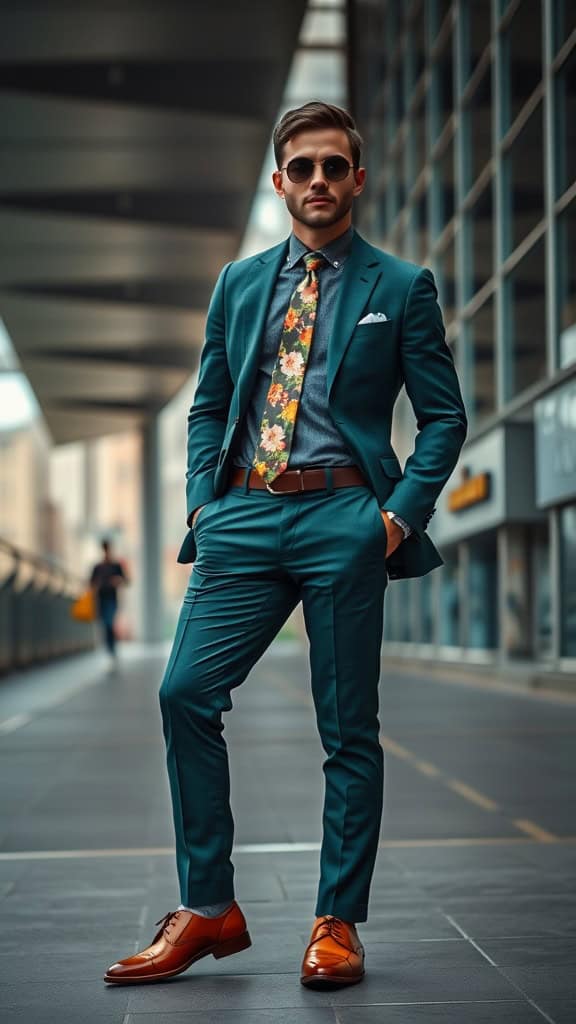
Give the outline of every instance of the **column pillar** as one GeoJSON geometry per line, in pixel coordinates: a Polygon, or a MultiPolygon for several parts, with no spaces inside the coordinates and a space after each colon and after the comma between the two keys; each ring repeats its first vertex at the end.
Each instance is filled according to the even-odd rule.
{"type": "Polygon", "coordinates": [[[142,558],[141,562],[142,574],[142,638],[144,642],[154,643],[163,640],[164,609],[161,546],[161,491],[159,449],[159,418],[154,414],[142,428],[142,558]]]}

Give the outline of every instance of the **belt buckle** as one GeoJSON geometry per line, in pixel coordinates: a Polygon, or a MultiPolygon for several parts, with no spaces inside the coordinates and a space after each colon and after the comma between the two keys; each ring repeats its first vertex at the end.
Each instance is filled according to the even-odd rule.
{"type": "Polygon", "coordinates": [[[266,488],[268,491],[270,493],[277,496],[282,495],[299,493],[303,491],[304,489],[302,485],[302,469],[290,470],[298,474],[299,486],[294,489],[279,491],[274,490],[268,482],[266,482],[266,488]]]}

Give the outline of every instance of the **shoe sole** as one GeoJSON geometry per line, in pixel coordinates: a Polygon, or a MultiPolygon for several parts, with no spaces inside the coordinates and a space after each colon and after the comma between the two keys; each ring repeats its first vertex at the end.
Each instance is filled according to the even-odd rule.
{"type": "Polygon", "coordinates": [[[114,976],[106,974],[103,979],[108,983],[119,984],[139,984],[165,980],[184,972],[197,961],[211,954],[216,959],[223,958],[244,950],[252,946],[250,934],[246,931],[242,935],[213,947],[208,948],[197,954],[180,967],[169,971],[152,975],[128,977],[114,976]]]}
{"type": "Polygon", "coordinates": [[[311,976],[302,976],[300,979],[301,984],[307,987],[316,988],[335,986],[341,986],[357,984],[363,980],[365,972],[361,972],[363,973],[356,977],[344,976],[329,976],[325,975],[311,976]]]}

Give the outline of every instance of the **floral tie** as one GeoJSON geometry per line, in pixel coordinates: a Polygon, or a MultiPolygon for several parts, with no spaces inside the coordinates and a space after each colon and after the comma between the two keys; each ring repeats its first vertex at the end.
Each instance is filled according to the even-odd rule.
{"type": "Polygon", "coordinates": [[[317,309],[319,285],[316,272],[326,261],[319,253],[308,253],[303,257],[306,268],[306,275],[293,292],[284,322],[282,335],[260,426],[260,435],[253,461],[254,467],[267,483],[271,482],[287,468],[304,377],[311,346],[317,309]]]}

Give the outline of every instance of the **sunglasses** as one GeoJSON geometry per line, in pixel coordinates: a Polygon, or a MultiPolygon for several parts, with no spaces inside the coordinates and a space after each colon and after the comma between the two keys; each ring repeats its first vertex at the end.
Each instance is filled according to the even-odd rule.
{"type": "Polygon", "coordinates": [[[290,181],[294,183],[302,183],[309,180],[312,176],[316,165],[320,164],[322,168],[324,177],[331,182],[336,182],[344,180],[353,166],[343,156],[335,155],[328,157],[321,161],[314,161],[310,158],[304,157],[296,157],[290,160],[285,167],[280,168],[281,172],[285,170],[290,181]]]}

